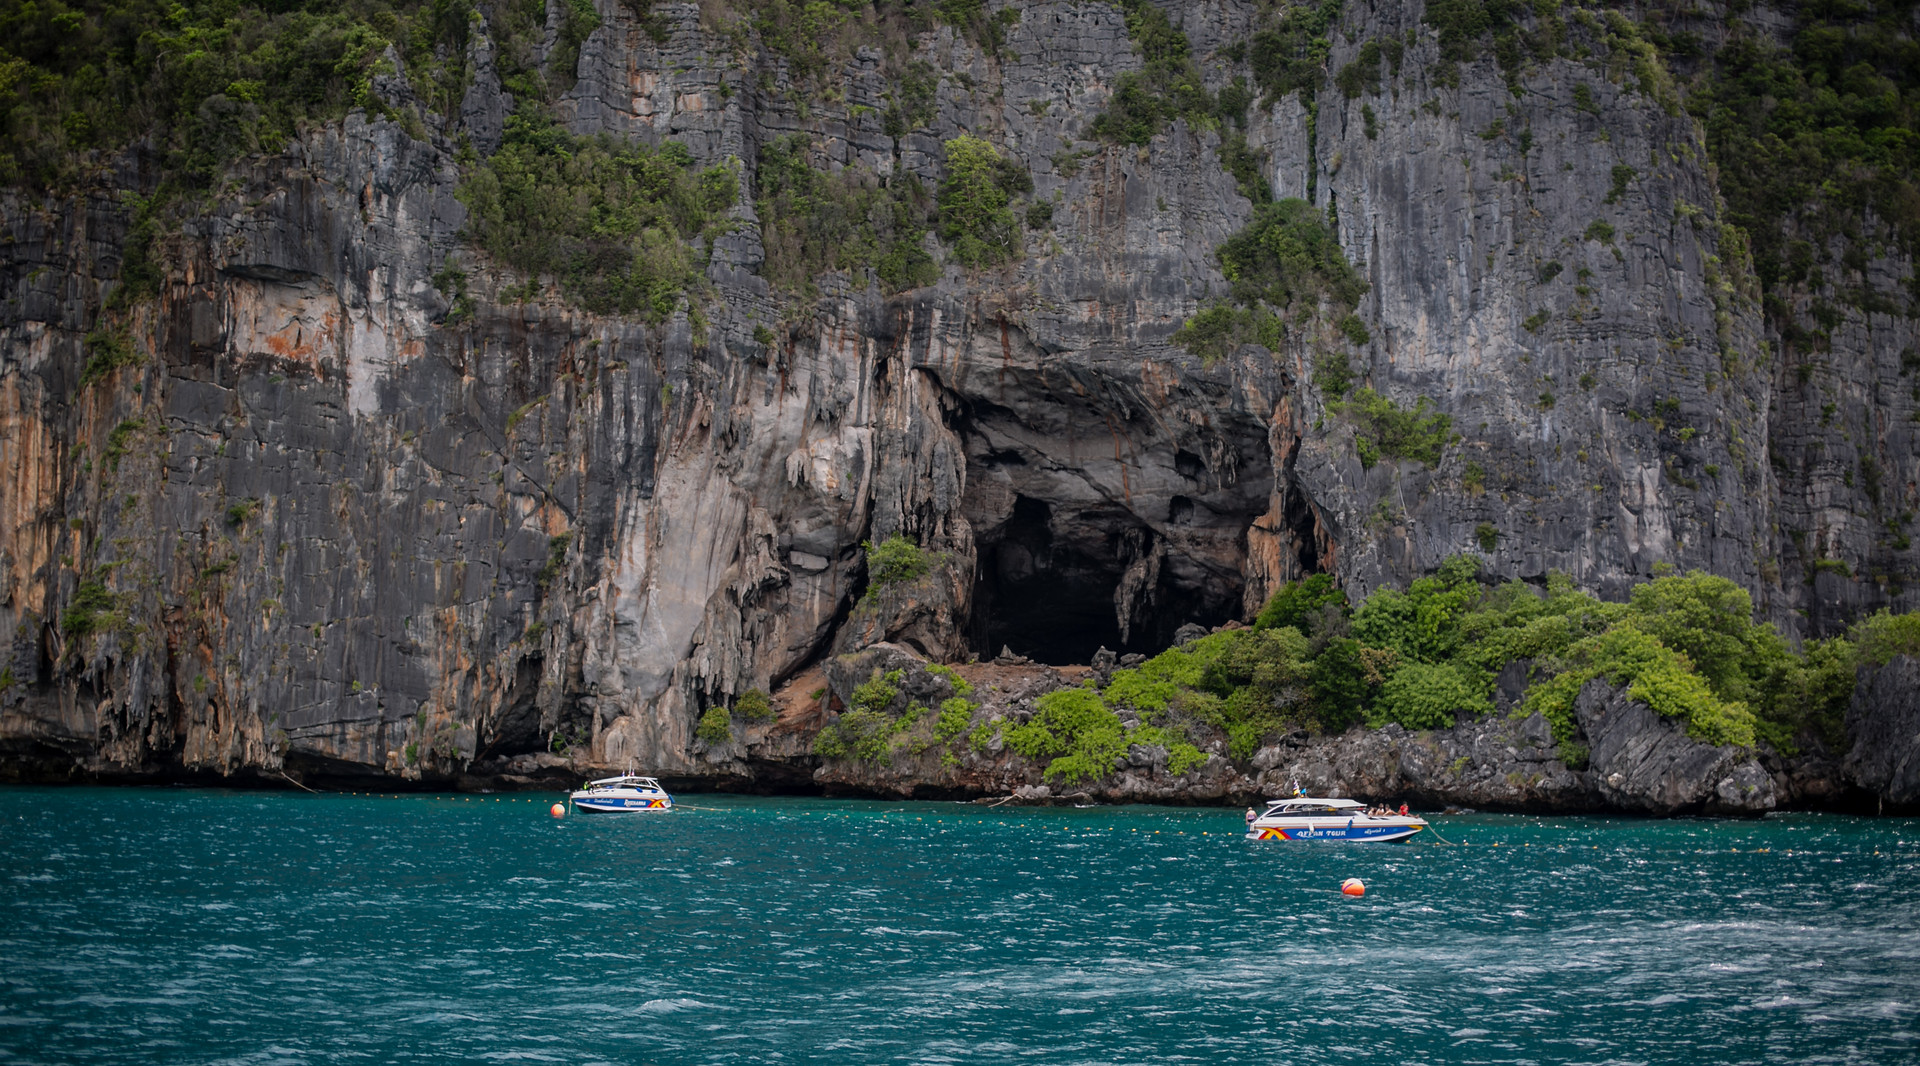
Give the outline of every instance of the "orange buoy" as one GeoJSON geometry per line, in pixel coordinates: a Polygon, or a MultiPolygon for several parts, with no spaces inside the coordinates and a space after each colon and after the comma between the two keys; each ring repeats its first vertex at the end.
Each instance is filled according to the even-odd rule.
{"type": "Polygon", "coordinates": [[[550,814],[555,818],[561,818],[565,816],[566,812],[565,805],[558,803],[554,803],[550,809],[550,814]]]}
{"type": "Polygon", "coordinates": [[[1357,878],[1349,878],[1341,883],[1341,890],[1345,895],[1357,897],[1364,896],[1366,891],[1363,881],[1357,878]]]}

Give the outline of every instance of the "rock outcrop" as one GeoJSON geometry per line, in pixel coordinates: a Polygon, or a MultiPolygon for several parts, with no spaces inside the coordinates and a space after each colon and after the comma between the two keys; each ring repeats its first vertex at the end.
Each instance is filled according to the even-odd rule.
{"type": "Polygon", "coordinates": [[[1661,718],[1645,705],[1595,679],[1584,686],[1575,704],[1576,719],[1589,744],[1589,768],[1595,786],[1610,806],[1633,812],[1662,814],[1703,809],[1711,813],[1758,814],[1772,809],[1779,803],[1774,781],[1752,753],[1730,746],[1713,746],[1688,738],[1683,722],[1661,718]]]}
{"type": "Polygon", "coordinates": [[[1910,809],[1920,805],[1920,661],[1901,654],[1879,669],[1863,668],[1846,718],[1846,730],[1853,743],[1842,763],[1845,778],[1891,807],[1910,809]]]}
{"type": "MultiPolygon", "coordinates": [[[[1311,383],[1322,332],[1204,362],[1171,342],[1176,328],[1228,287],[1213,250],[1253,217],[1212,128],[1176,119],[1143,147],[1085,139],[1117,80],[1141,65],[1116,4],[1025,2],[992,51],[943,24],[905,44],[935,83],[921,124],[888,133],[889,85],[869,48],[833,75],[834,94],[797,93],[783,58],[702,22],[701,4],[656,3],[643,27],[632,6],[603,0],[560,114],[576,132],[684,143],[697,161],[739,167],[738,227],[706,249],[711,299],[660,324],[582,312],[464,243],[460,146],[497,147],[509,108],[483,22],[474,25],[465,98],[429,132],[357,112],[239,170],[163,248],[173,271],[116,348],[98,332],[135,219],[119,192],[152,187],[151,160],[129,151],[109,188],[72,200],[0,200],[0,677],[0,774],[33,778],[312,777],[519,784],[631,762],[678,781],[962,794],[1038,784],[1027,766],[817,768],[807,741],[833,712],[804,702],[717,750],[693,738],[704,709],[813,676],[844,700],[836,656],[891,642],[903,656],[953,661],[1009,650],[1056,667],[1167,647],[1183,624],[1246,619],[1281,581],[1324,569],[1356,596],[1473,550],[1496,577],[1540,580],[1553,569],[1610,594],[1668,564],[1734,577],[1781,623],[1826,631],[1873,605],[1913,606],[1915,553],[1883,542],[1866,516],[1912,496],[1916,459],[1900,357],[1914,320],[1847,311],[1814,382],[1872,423],[1855,435],[1819,419],[1808,379],[1776,359],[1695,121],[1595,63],[1550,56],[1511,87],[1492,55],[1451,69],[1418,6],[1350,7],[1331,37],[1330,73],[1376,38],[1408,42],[1381,92],[1250,105],[1245,134],[1271,193],[1332,210],[1340,243],[1368,281],[1356,377],[1406,407],[1430,398],[1455,427],[1440,461],[1362,461],[1353,420],[1311,383]],[[803,307],[768,286],[754,191],[760,148],[789,133],[807,137],[815,166],[940,180],[945,139],[983,133],[1024,166],[1050,215],[1016,261],[889,296],[872,276],[828,275],[803,307]],[[862,544],[904,533],[940,560],[926,577],[866,595],[862,544]],[[1872,507],[1852,487],[1853,451],[1879,456],[1872,507]],[[1859,564],[1798,571],[1812,555],[1859,564]]],[[[1214,757],[1177,781],[1150,750],[1120,773],[1110,797],[1235,800],[1283,781],[1484,806],[1752,811],[1792,799],[1752,760],[1705,752],[1631,704],[1582,699],[1593,768],[1568,770],[1539,720],[1479,719],[1436,734],[1361,732],[1262,750],[1249,768],[1214,757]]],[[[1161,5],[1187,34],[1215,91],[1244,75],[1253,4],[1161,5]]],[[[1847,763],[1863,786],[1911,803],[1914,773],[1877,742],[1847,763]]],[[[376,88],[394,106],[417,106],[397,63],[376,88]]],[[[1890,287],[1913,264],[1889,257],[1873,266],[1890,287]]]]}

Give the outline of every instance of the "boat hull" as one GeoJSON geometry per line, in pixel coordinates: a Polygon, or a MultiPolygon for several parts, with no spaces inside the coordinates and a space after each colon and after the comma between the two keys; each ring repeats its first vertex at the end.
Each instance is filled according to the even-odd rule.
{"type": "Polygon", "coordinates": [[[1388,843],[1407,840],[1426,828],[1426,824],[1418,819],[1368,820],[1353,820],[1259,819],[1250,825],[1247,840],[1332,841],[1375,843],[1388,843]]]}
{"type": "Polygon", "coordinates": [[[672,809],[672,801],[670,797],[655,795],[638,795],[624,796],[599,793],[575,792],[569,796],[575,808],[588,813],[633,813],[666,811],[672,809]]]}

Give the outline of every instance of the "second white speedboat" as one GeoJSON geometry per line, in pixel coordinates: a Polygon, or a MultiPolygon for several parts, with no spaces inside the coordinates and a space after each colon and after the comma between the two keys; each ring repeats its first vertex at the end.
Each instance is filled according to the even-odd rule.
{"type": "Polygon", "coordinates": [[[1269,802],[1266,811],[1249,824],[1247,838],[1255,840],[1325,840],[1367,842],[1390,842],[1408,839],[1427,827],[1425,820],[1413,815],[1369,813],[1365,805],[1354,800],[1298,796],[1269,802]]]}
{"type": "Polygon", "coordinates": [[[569,794],[573,805],[584,812],[611,813],[672,810],[673,800],[656,779],[630,774],[589,781],[585,787],[569,794]]]}

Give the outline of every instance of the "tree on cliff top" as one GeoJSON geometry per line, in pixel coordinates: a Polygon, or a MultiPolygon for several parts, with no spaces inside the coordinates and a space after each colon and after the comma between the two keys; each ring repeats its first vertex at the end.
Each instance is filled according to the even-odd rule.
{"type": "Polygon", "coordinates": [[[933,205],[918,180],[908,173],[882,177],[861,166],[846,166],[836,174],[814,164],[809,136],[793,134],[763,144],[754,176],[765,257],[762,273],[770,283],[802,296],[818,296],[814,278],[823,272],[873,270],[886,293],[928,284],[939,276],[934,259],[921,245],[930,227],[933,205]]]}

